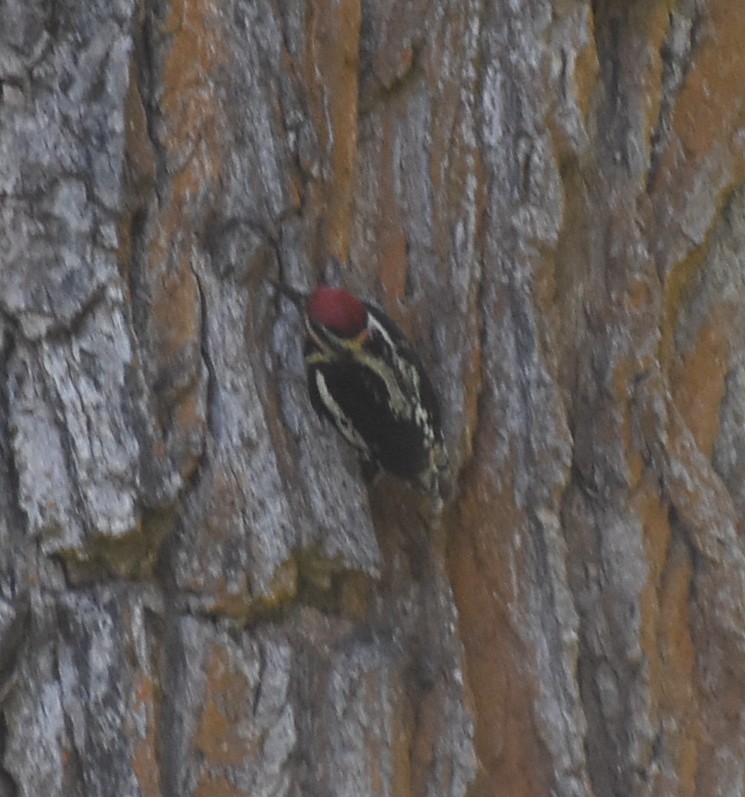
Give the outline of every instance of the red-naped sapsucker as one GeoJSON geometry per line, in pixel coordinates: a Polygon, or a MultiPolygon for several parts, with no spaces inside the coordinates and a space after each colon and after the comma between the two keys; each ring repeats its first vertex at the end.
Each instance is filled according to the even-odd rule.
{"type": "Polygon", "coordinates": [[[311,403],[320,417],[330,420],[341,434],[358,452],[364,477],[370,480],[382,469],[402,479],[436,493],[440,491],[448,461],[435,392],[418,356],[395,323],[379,309],[343,290],[321,285],[308,296],[280,283],[274,283],[277,289],[297,306],[302,315],[306,333],[304,355],[311,403]]]}

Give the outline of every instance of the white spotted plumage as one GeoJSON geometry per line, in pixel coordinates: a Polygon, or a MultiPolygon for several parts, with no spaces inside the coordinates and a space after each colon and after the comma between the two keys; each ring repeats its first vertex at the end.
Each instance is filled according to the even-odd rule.
{"type": "Polygon", "coordinates": [[[380,310],[340,290],[321,285],[308,298],[285,286],[278,286],[302,311],[307,334],[305,356],[311,402],[320,416],[331,421],[345,440],[359,452],[366,474],[371,476],[379,469],[386,470],[401,478],[437,492],[447,466],[447,457],[434,390],[418,357],[398,327],[380,310]]]}

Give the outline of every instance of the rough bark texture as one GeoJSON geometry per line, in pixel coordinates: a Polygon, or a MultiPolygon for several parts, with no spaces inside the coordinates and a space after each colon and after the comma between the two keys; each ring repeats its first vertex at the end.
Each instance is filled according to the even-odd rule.
{"type": "Polygon", "coordinates": [[[415,0],[5,0],[0,6],[0,705],[0,797],[301,795],[311,797],[745,795],[745,84],[745,4],[731,0],[415,0]],[[297,315],[274,297],[266,278],[279,276],[299,288],[328,275],[385,307],[415,341],[439,388],[453,468],[453,490],[439,519],[416,493],[388,479],[367,491],[352,456],[312,414],[305,391],[297,315]],[[331,256],[350,265],[329,275],[331,256]]]}

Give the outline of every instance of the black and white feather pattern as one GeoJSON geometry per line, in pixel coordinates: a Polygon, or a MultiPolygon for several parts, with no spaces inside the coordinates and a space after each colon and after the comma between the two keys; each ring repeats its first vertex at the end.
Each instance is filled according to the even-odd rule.
{"type": "Polygon", "coordinates": [[[395,324],[376,308],[366,303],[367,326],[361,335],[352,340],[338,337],[326,328],[306,319],[308,337],[305,353],[310,398],[316,412],[331,421],[344,438],[359,452],[367,475],[372,476],[379,468],[431,490],[436,484],[438,475],[448,464],[441,429],[439,411],[434,390],[416,353],[395,324]]]}

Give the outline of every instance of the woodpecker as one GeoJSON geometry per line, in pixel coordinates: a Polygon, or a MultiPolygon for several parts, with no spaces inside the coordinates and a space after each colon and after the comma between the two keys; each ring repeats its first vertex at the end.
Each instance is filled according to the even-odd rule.
{"type": "Polygon", "coordinates": [[[358,453],[364,478],[370,482],[383,470],[433,493],[439,493],[448,462],[435,392],[418,356],[395,323],[377,308],[343,290],[320,284],[309,296],[279,282],[274,286],[295,304],[302,316],[306,334],[304,356],[310,400],[317,414],[332,423],[343,437],[358,453]]]}

